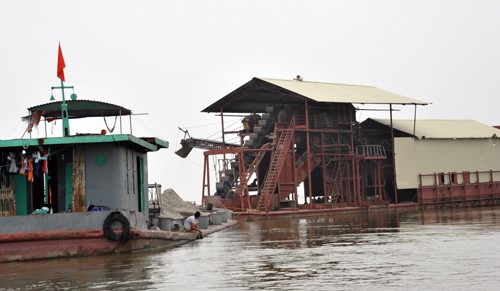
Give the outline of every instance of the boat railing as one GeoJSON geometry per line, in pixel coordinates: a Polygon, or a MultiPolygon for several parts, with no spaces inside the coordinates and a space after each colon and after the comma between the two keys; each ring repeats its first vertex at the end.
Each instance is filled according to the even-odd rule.
{"type": "Polygon", "coordinates": [[[155,183],[148,185],[148,195],[149,213],[151,214],[155,214],[160,213],[161,205],[161,184],[155,183]]]}
{"type": "Polygon", "coordinates": [[[423,203],[449,201],[460,201],[492,199],[500,199],[500,171],[481,171],[445,172],[426,174],[418,174],[419,183],[417,193],[419,202],[423,203]]]}

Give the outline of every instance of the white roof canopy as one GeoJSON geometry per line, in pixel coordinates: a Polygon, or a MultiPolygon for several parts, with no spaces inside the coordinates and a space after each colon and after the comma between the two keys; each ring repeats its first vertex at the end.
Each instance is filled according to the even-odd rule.
{"type": "MultiPolygon", "coordinates": [[[[420,139],[429,139],[433,138],[440,139],[454,139],[477,138],[500,138],[500,130],[491,126],[486,125],[471,119],[467,120],[415,120],[415,136],[420,139]]],[[[413,135],[414,127],[414,120],[397,120],[393,120],[393,128],[406,133],[413,135]]],[[[385,125],[390,126],[390,119],[371,119],[385,125]]]]}
{"type": "Polygon", "coordinates": [[[254,78],[248,82],[204,109],[203,112],[240,112],[265,112],[265,107],[277,104],[302,104],[306,101],[321,103],[369,104],[389,104],[412,105],[426,105],[429,103],[414,99],[369,86],[335,84],[331,83],[309,82],[297,80],[286,80],[262,78],[254,78]]]}
{"type": "Polygon", "coordinates": [[[314,100],[318,102],[354,103],[363,104],[409,104],[426,105],[429,103],[389,92],[372,86],[352,85],[330,83],[312,82],[293,80],[287,80],[260,78],[262,80],[314,100]]]}

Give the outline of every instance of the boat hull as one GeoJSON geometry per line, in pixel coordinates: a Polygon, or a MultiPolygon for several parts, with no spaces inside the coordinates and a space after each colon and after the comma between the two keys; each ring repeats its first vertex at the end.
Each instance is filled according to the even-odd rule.
{"type": "MultiPolygon", "coordinates": [[[[169,249],[197,239],[196,234],[182,231],[169,231],[132,228],[128,239],[123,241],[113,241],[106,237],[103,230],[58,230],[27,232],[7,233],[0,233],[0,263],[18,261],[23,261],[49,259],[67,257],[80,257],[113,254],[117,254],[169,249]]],[[[224,224],[211,226],[207,229],[203,230],[205,236],[233,225],[238,222],[235,220],[231,220],[224,224]]]]}
{"type": "Polygon", "coordinates": [[[157,249],[161,249],[173,247],[195,239],[195,235],[190,233],[178,233],[162,231],[132,229],[131,232],[132,237],[126,241],[113,241],[107,238],[102,231],[91,230],[85,231],[73,231],[69,230],[51,231],[31,233],[24,233],[4,234],[0,235],[0,262],[35,260],[64,257],[83,256],[89,256],[111,254],[136,252],[157,249]]]}

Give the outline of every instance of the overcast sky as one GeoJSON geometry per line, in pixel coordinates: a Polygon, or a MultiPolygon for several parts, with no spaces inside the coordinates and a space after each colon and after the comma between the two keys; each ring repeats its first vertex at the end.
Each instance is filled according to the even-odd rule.
{"type": "MultiPolygon", "coordinates": [[[[203,155],[201,150],[194,150],[186,160],[174,155],[182,136],[177,127],[187,128],[193,137],[219,139],[218,117],[199,112],[254,77],[289,79],[298,74],[308,81],[369,85],[433,104],[417,109],[417,118],[434,119],[473,119],[489,125],[500,125],[500,1],[248,1],[146,1],[35,1],[1,0],[0,5],[0,30],[2,39],[0,49],[0,75],[3,105],[1,117],[0,139],[21,138],[26,126],[19,117],[26,115],[28,107],[48,102],[51,94],[50,87],[61,84],[56,76],[57,46],[60,40],[66,63],[66,85],[73,85],[80,99],[96,100],[121,105],[137,113],[149,113],[133,117],[133,133],[139,136],[157,136],[170,142],[170,148],[149,155],[150,182],[160,182],[164,189],[173,188],[184,200],[201,201],[203,155]]],[[[71,132],[98,132],[106,126],[100,119],[79,128],[71,123],[71,132]]],[[[412,118],[414,109],[400,108],[393,118],[412,118]]],[[[57,123],[48,133],[60,133],[61,123],[57,123]]],[[[372,113],[365,111],[357,115],[361,119],[369,117],[372,113]]],[[[45,136],[41,126],[32,137],[45,136]]]]}

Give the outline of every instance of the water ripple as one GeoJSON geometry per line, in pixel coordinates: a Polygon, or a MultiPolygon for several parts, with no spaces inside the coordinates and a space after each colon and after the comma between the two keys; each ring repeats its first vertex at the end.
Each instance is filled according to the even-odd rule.
{"type": "Polygon", "coordinates": [[[341,215],[303,219],[288,219],[269,221],[242,222],[236,226],[178,248],[158,253],[152,253],[4,264],[0,265],[0,290],[354,290],[365,290],[379,287],[384,290],[495,290],[499,282],[500,266],[500,213],[497,208],[487,208],[431,210],[418,212],[393,212],[341,215]]]}

